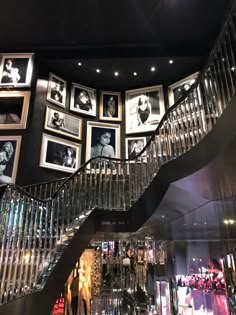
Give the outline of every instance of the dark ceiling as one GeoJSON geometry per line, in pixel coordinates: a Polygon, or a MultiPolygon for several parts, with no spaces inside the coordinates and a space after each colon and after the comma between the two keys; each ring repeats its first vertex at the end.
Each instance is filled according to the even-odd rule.
{"type": "Polygon", "coordinates": [[[5,52],[17,51],[22,52],[36,52],[40,61],[48,65],[50,69],[66,79],[91,86],[96,88],[121,90],[157,84],[169,84],[201,69],[218,34],[231,0],[150,0],[142,1],[126,0],[112,1],[108,0],[64,1],[48,1],[14,0],[5,2],[1,4],[0,35],[0,51],[5,52]],[[150,72],[150,66],[155,66],[157,70],[153,73],[150,72]],[[119,71],[119,76],[115,79],[113,71],[119,71]],[[175,61],[171,66],[168,62],[170,58],[175,61]],[[82,68],[77,65],[78,61],[82,61],[82,68]],[[100,75],[95,72],[97,68],[101,69],[100,75]],[[134,71],[138,73],[137,77],[132,76],[134,71]]]}

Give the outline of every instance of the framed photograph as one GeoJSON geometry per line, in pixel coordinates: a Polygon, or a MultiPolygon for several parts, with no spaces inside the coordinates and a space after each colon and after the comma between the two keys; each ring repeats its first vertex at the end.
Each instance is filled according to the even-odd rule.
{"type": "Polygon", "coordinates": [[[30,96],[30,91],[0,91],[0,129],[22,129],[26,128],[27,119],[29,106],[30,96]]]}
{"type": "Polygon", "coordinates": [[[199,72],[197,72],[193,74],[188,76],[181,80],[169,86],[168,89],[169,107],[175,104],[183,95],[191,86],[191,85],[195,83],[195,81],[198,76],[199,72]]]}
{"type": "Polygon", "coordinates": [[[82,136],[82,119],[76,116],[49,106],[46,107],[45,123],[44,128],[53,132],[60,134],[79,140],[81,140],[82,136]]]}
{"type": "Polygon", "coordinates": [[[155,86],[139,89],[126,91],[126,132],[127,134],[147,132],[155,130],[165,112],[164,99],[163,94],[163,90],[162,85],[155,86]]]}
{"type": "Polygon", "coordinates": [[[28,87],[31,85],[31,81],[33,68],[33,54],[1,54],[0,77],[0,86],[17,87],[28,87]]]}
{"type": "Polygon", "coordinates": [[[106,123],[102,123],[87,121],[87,130],[86,153],[86,160],[88,160],[92,157],[102,155],[107,157],[120,158],[120,125],[106,123]]]}
{"type": "Polygon", "coordinates": [[[96,115],[96,90],[85,86],[73,83],[72,84],[71,96],[70,105],[70,110],[79,113],[95,117],[96,115]]]}
{"type": "Polygon", "coordinates": [[[43,134],[40,161],[40,166],[43,167],[57,170],[72,173],[76,171],[79,168],[80,164],[81,149],[81,145],[76,143],[52,136],[47,134],[43,134]]]}
{"type": "Polygon", "coordinates": [[[1,136],[0,139],[0,184],[4,184],[15,183],[18,166],[19,155],[21,142],[21,136],[1,136]]]}
{"type": "MultiPolygon", "coordinates": [[[[146,137],[135,137],[133,138],[126,138],[126,159],[131,159],[133,158],[140,153],[145,146],[146,144],[146,137]]],[[[142,157],[145,157],[146,153],[144,152],[142,155],[142,157]]],[[[141,160],[141,156],[140,155],[139,160],[141,160]]]]}
{"type": "Polygon", "coordinates": [[[119,92],[105,91],[101,91],[100,97],[99,110],[99,119],[101,120],[114,121],[121,121],[122,119],[122,110],[121,93],[119,92]]]}
{"type": "Polygon", "coordinates": [[[53,103],[62,107],[65,107],[66,103],[66,94],[67,82],[59,77],[51,73],[49,75],[48,87],[47,94],[47,100],[53,103]]]}

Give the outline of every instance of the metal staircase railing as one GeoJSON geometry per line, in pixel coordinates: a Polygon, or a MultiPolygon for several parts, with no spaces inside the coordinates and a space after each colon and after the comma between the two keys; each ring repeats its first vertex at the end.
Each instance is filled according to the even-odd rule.
{"type": "Polygon", "coordinates": [[[139,198],[147,188],[163,164],[182,155],[200,142],[211,130],[230,102],[235,93],[236,71],[236,28],[235,19],[236,9],[234,4],[215,46],[210,55],[206,66],[199,76],[195,83],[183,97],[167,111],[156,130],[141,153],[131,160],[100,157],[93,158],[88,161],[78,170],[68,178],[41,184],[21,188],[14,185],[8,185],[1,200],[0,223],[0,305],[19,297],[42,289],[64,249],[91,211],[95,208],[122,211],[128,210],[139,198]]]}

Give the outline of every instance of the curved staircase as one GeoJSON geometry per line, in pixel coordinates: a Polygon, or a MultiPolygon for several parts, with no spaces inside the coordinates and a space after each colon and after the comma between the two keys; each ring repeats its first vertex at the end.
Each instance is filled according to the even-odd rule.
{"type": "Polygon", "coordinates": [[[96,231],[128,232],[135,231],[153,214],[171,183],[194,172],[212,160],[226,144],[236,136],[235,120],[236,114],[236,28],[235,21],[236,7],[233,5],[207,63],[194,84],[184,96],[168,110],[142,152],[132,160],[98,157],[90,159],[70,177],[50,182],[21,188],[15,185],[1,186],[0,240],[0,314],[49,315],[56,299],[59,295],[70,272],[96,231]],[[224,135],[224,142],[217,140],[224,135]]]}

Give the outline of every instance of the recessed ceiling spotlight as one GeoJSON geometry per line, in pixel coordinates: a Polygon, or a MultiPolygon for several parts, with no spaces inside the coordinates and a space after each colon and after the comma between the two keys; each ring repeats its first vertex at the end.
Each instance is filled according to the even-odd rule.
{"type": "Polygon", "coordinates": [[[169,64],[173,64],[175,62],[172,60],[173,59],[169,60],[169,64]]]}
{"type": "Polygon", "coordinates": [[[153,72],[157,69],[155,67],[151,67],[150,71],[151,69],[151,72],[153,72]]]}
{"type": "Polygon", "coordinates": [[[162,219],[163,218],[166,216],[162,215],[162,219]]]}
{"type": "Polygon", "coordinates": [[[80,62],[78,62],[78,66],[82,66],[82,63],[80,62]]]}
{"type": "Polygon", "coordinates": [[[100,73],[100,69],[96,69],[96,72],[99,73],[100,73]]]}
{"type": "Polygon", "coordinates": [[[117,72],[114,72],[114,75],[117,76],[119,75],[119,72],[115,71],[117,72]]]}
{"type": "Polygon", "coordinates": [[[137,72],[134,72],[133,75],[136,76],[137,76],[137,72]]]}

